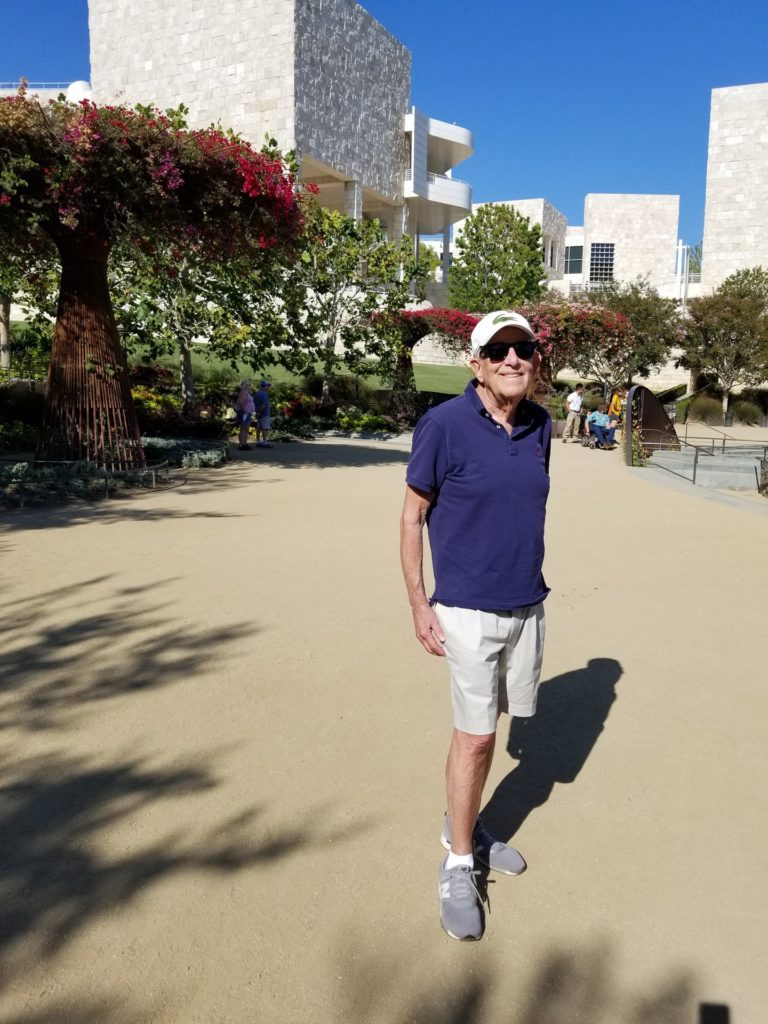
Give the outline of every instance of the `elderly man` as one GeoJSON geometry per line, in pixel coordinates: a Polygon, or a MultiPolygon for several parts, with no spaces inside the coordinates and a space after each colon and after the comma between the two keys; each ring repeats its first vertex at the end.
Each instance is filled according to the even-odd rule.
{"type": "Polygon", "coordinates": [[[440,866],[439,887],[442,928],[455,939],[480,939],[483,928],[481,901],[475,882],[475,858],[489,868],[514,875],[526,869],[520,853],[487,833],[478,815],[493,756],[498,715],[502,712],[526,717],[535,713],[544,642],[544,600],[548,592],[542,574],[545,510],[549,489],[550,419],[545,410],[527,398],[541,361],[535,335],[525,317],[504,309],[484,316],[472,331],[470,365],[475,376],[462,395],[427,412],[414,432],[401,525],[401,560],[418,640],[429,654],[446,657],[450,669],[454,726],[446,768],[447,810],[441,840],[448,853],[440,866]],[[432,598],[427,598],[423,576],[423,526],[427,524],[436,586],[432,598]]]}

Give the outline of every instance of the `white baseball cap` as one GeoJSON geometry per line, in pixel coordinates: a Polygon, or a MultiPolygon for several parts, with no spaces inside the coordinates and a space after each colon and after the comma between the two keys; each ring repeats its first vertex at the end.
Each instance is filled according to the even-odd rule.
{"type": "Polygon", "coordinates": [[[526,319],[520,314],[511,310],[498,310],[487,314],[477,323],[471,334],[471,355],[476,356],[482,347],[492,340],[495,335],[505,327],[515,327],[523,331],[533,340],[537,340],[537,336],[526,319]]]}

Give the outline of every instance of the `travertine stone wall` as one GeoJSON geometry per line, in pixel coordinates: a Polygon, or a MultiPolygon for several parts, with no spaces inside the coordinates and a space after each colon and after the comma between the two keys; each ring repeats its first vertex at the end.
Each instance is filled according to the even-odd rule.
{"type": "Polygon", "coordinates": [[[295,96],[296,100],[296,141],[299,149],[394,202],[402,201],[405,165],[403,147],[404,118],[409,106],[411,53],[353,0],[296,0],[295,96]]]}
{"type": "Polygon", "coordinates": [[[678,238],[679,196],[674,195],[610,194],[588,194],[585,199],[584,220],[584,281],[589,279],[590,248],[592,243],[614,243],[614,280],[631,281],[640,276],[648,276],[650,283],[657,286],[674,275],[676,246],[678,238]]]}
{"type": "Polygon", "coordinates": [[[702,285],[716,287],[734,271],[753,266],[768,266],[768,83],[716,89],[712,90],[703,248],[702,285]]]}
{"type": "Polygon", "coordinates": [[[201,127],[219,121],[226,127],[234,128],[258,146],[268,131],[284,150],[294,147],[294,0],[89,0],[92,87],[96,101],[153,102],[163,109],[183,102],[190,108],[189,123],[201,127]]]}

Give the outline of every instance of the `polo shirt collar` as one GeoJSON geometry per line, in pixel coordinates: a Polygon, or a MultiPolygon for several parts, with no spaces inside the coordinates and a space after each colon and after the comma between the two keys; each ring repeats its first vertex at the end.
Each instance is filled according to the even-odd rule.
{"type": "MultiPolygon", "coordinates": [[[[530,425],[533,421],[534,417],[534,410],[532,404],[527,399],[523,399],[517,406],[514,427],[515,429],[521,427],[530,425]]],[[[467,385],[464,392],[464,395],[476,411],[485,418],[492,419],[486,408],[482,402],[477,392],[477,380],[472,380],[467,385]]]]}

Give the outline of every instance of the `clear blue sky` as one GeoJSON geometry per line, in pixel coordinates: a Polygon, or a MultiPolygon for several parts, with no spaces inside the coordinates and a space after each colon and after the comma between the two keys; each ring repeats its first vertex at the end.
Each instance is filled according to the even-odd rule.
{"type": "MultiPolygon", "coordinates": [[[[768,0],[560,0],[476,0],[369,0],[363,5],[413,52],[412,100],[430,115],[469,127],[475,134],[475,155],[454,172],[472,183],[475,201],[543,196],[564,212],[570,223],[581,224],[586,192],[652,192],[681,194],[680,235],[693,245],[702,235],[710,90],[716,87],[768,81],[768,0]]],[[[0,80],[70,80],[89,78],[87,0],[0,0],[0,80]]]]}

